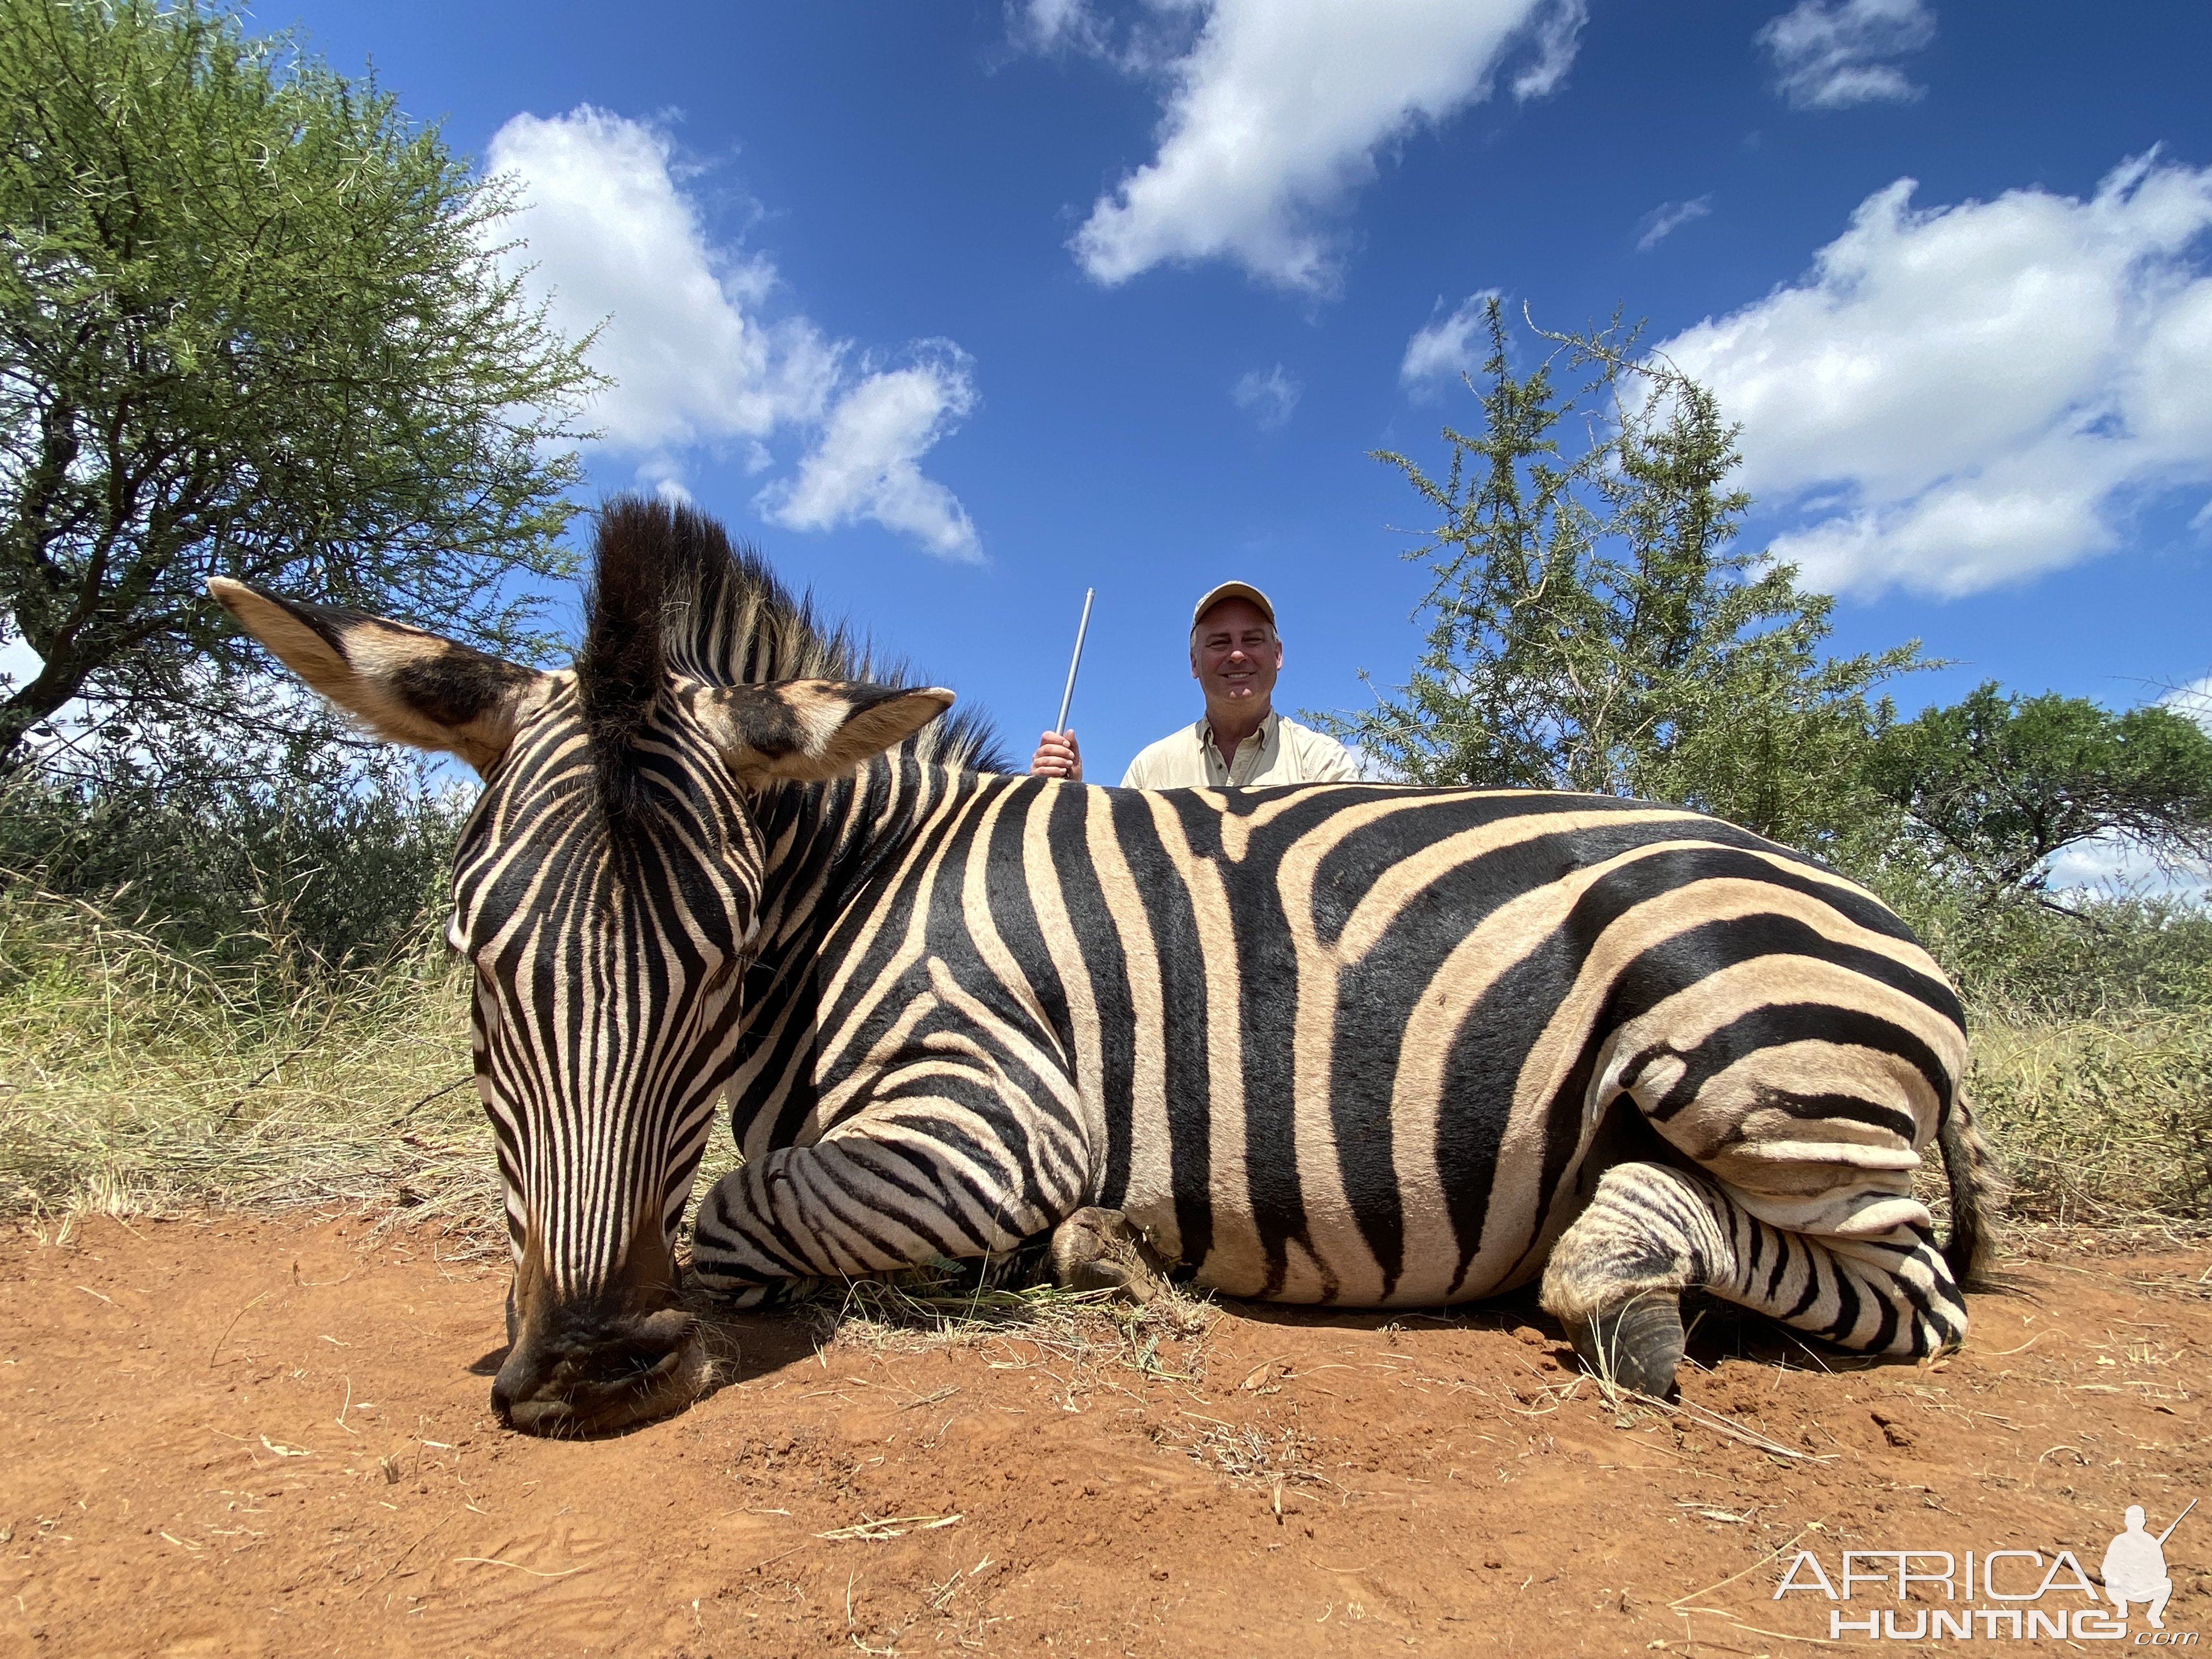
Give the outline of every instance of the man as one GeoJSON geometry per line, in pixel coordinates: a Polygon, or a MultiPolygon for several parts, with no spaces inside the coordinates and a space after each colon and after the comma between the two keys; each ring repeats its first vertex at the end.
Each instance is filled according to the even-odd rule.
{"type": "MultiPolygon", "coordinates": [[[[1205,714],[1200,720],[1146,747],[1132,762],[1121,782],[1133,788],[1217,787],[1359,780],[1358,763],[1343,744],[1273,712],[1271,696],[1284,659],[1273,605],[1262,592],[1246,583],[1230,580],[1209,591],[1194,607],[1190,644],[1191,672],[1205,695],[1205,714]]],[[[1080,750],[1072,732],[1042,733],[1030,768],[1031,775],[1083,781],[1080,750]]]]}
{"type": "Polygon", "coordinates": [[[2120,1619],[2126,1620],[2130,1601],[2148,1603],[2148,1622],[2155,1629],[2164,1629],[2162,1613],[2173,1590],[2161,1550],[2166,1534],[2150,1535],[2145,1528],[2145,1510],[2140,1506],[2129,1506],[2124,1514],[2126,1530],[2112,1540],[2102,1562],[2102,1574],[2108,1598],[2115,1604],[2120,1619]]]}

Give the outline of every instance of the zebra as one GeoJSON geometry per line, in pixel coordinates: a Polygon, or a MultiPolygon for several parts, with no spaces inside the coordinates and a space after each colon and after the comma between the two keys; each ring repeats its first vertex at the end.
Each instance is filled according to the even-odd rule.
{"type": "Polygon", "coordinates": [[[1063,1279],[1115,1283],[1096,1240],[1135,1241],[1200,1286],[1239,1297],[1369,1309],[1460,1304],[1534,1283],[1587,1361],[1626,1387],[1666,1395],[1684,1349],[1681,1297],[1699,1291],[1868,1353],[1929,1356],[1963,1340],[1965,1283],[1988,1261],[2000,1183],[1960,1085],[1967,1049],[1958,996],[1901,920],[1817,860],[1688,809],[1599,795],[1360,784],[1142,793],[1006,775],[982,722],[944,715],[954,695],[880,667],[703,514],[633,495],[599,511],[581,648],[568,670],[526,669],[401,623],[210,581],[214,596],[302,681],[385,738],[462,757],[483,779],[456,852],[449,942],[472,963],[475,1078],[495,1134],[514,1268],[494,1407],[520,1430],[595,1433],[684,1407],[708,1383],[699,1331],[678,1304],[678,1229],[720,1100],[743,1159],[700,1198],[687,1270],[741,1306],[798,1282],[1007,1253],[1042,1237],[1063,1279]],[[1942,1247],[1912,1177],[1932,1146],[1948,1170],[1949,1237],[1942,1247]]]}

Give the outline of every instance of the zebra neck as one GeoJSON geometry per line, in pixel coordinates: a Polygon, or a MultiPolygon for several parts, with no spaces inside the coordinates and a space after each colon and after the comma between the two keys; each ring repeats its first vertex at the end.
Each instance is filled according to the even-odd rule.
{"type": "Polygon", "coordinates": [[[735,1070],[729,1088],[735,1133],[750,1156],[800,1139],[815,1102],[815,994],[850,943],[867,938],[866,920],[891,878],[918,848],[935,841],[981,799],[1025,781],[895,757],[878,760],[838,784],[786,787],[760,800],[756,817],[767,861],[754,959],[745,974],[735,1070]]]}

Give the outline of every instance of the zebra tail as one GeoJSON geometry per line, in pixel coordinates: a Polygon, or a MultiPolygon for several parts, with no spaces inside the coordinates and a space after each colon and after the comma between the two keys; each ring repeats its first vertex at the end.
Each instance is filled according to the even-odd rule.
{"type": "Polygon", "coordinates": [[[1949,1191],[1950,1229],[1941,1253],[1961,1288],[1986,1288],[1999,1242],[1998,1214],[2010,1187],[1975,1123],[1963,1090],[1959,1090],[1940,1122],[1936,1138],[1944,1159],[1949,1191]]]}

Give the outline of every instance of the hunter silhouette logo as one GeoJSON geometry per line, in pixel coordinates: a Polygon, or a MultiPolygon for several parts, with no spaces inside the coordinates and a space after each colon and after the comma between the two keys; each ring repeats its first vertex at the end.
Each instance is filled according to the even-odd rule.
{"type": "Polygon", "coordinates": [[[1855,1634],[1876,1639],[1923,1641],[1932,1638],[2125,1640],[2131,1607],[2142,1608],[2149,1629],[2134,1633],[2134,1645],[2195,1646],[2196,1632],[2166,1632],[2163,1615],[2174,1588],[2166,1565],[2163,1547],[2197,1502],[2194,1498],[2161,1533],[2148,1532],[2143,1507],[2131,1504],[2124,1512],[2124,1530],[2112,1537],[2101,1559],[2101,1591],[2071,1549],[2062,1547],[2046,1558],[2045,1551],[2005,1547],[1964,1553],[1918,1549],[1846,1550],[1833,1577],[1812,1551],[1799,1551],[1784,1569],[1772,1595],[1778,1601],[1794,1593],[1813,1593],[1832,1603],[1860,1603],[1829,1607],[1829,1640],[1855,1634]],[[1863,1605],[1885,1599],[1888,1607],[1863,1605]]]}
{"type": "Polygon", "coordinates": [[[2147,1620],[2154,1629],[2164,1629],[2163,1613],[2172,1590],[2163,1556],[2163,1545],[2196,1504],[2194,1498],[2164,1531],[2154,1536],[2145,1530],[2145,1510],[2139,1505],[2128,1507],[2124,1516],[2126,1530],[2113,1538],[2103,1558],[2102,1573],[2106,1591],[2123,1620],[2128,1617],[2130,1602],[2141,1601],[2148,1603],[2147,1620]]]}

